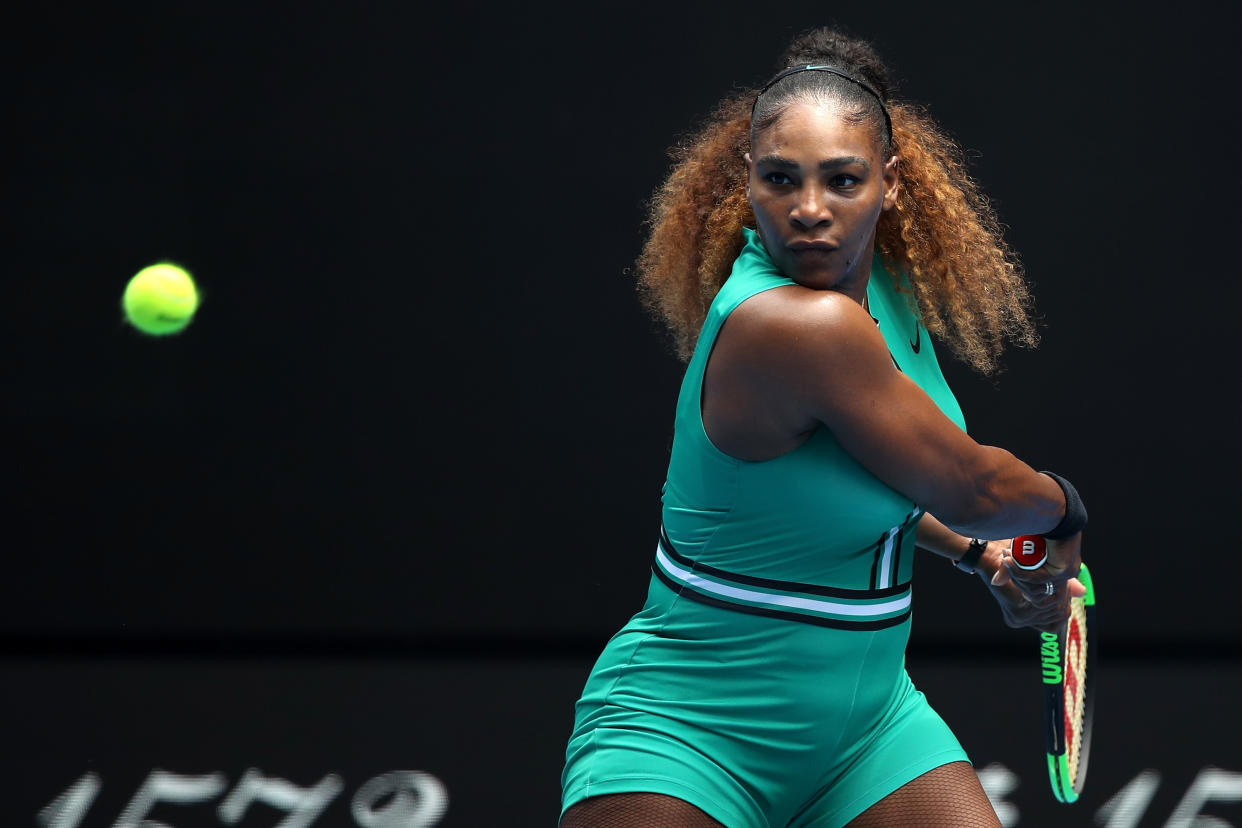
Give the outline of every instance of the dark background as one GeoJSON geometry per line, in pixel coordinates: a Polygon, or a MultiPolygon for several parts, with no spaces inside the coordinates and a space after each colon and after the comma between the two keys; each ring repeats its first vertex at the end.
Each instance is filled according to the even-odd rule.
{"type": "MultiPolygon", "coordinates": [[[[76,659],[115,659],[137,677],[172,658],[339,658],[347,671],[357,655],[414,669],[435,657],[478,670],[502,662],[562,671],[535,695],[567,720],[542,736],[547,764],[526,763],[531,779],[554,780],[574,698],[597,649],[644,599],[681,366],[636,299],[629,268],[639,250],[645,201],[669,167],[666,150],[729,92],[763,83],[789,37],[806,27],[836,22],[871,40],[891,66],[901,97],[919,102],[961,143],[1027,268],[1041,316],[1042,348],[1009,355],[1003,374],[988,380],[941,359],[975,437],[1073,479],[1092,514],[1085,549],[1101,595],[1104,647],[1131,670],[1234,669],[1242,635],[1234,595],[1242,570],[1234,539],[1239,445],[1233,386],[1241,288],[1230,251],[1236,212],[1234,35],[1223,5],[1190,2],[1149,12],[1132,5],[861,4],[833,15],[811,6],[590,4],[589,8],[468,2],[433,11],[399,3],[170,4],[39,3],[2,22],[8,60],[3,347],[5,527],[0,663],[38,710],[31,663],[73,674],[76,659]],[[205,297],[197,319],[181,336],[150,340],[123,323],[118,300],[130,274],[162,258],[190,268],[205,297]]],[[[921,561],[911,659],[932,663],[953,652],[984,666],[1029,654],[1031,635],[1006,629],[982,587],[931,556],[921,561]]],[[[47,803],[72,780],[19,744],[11,761],[28,761],[30,802],[47,803]]],[[[1177,761],[1193,769],[1238,729],[1193,737],[1177,761]]],[[[164,761],[154,748],[125,760],[146,769],[164,761]]],[[[94,675],[84,663],[72,686],[90,695],[94,675]]],[[[452,687],[436,703],[465,705],[452,687]]],[[[1145,721],[1141,697],[1127,715],[1145,721]]]]}

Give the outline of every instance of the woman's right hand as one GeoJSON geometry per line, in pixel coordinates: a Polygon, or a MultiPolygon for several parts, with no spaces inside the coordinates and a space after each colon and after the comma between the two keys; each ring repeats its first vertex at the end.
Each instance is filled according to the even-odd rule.
{"type": "Polygon", "coordinates": [[[1078,534],[1058,541],[1047,540],[1047,562],[1037,570],[1023,570],[1014,563],[1011,545],[1002,549],[1001,565],[989,581],[989,586],[1001,606],[1007,622],[1010,626],[1029,626],[1044,632],[1056,632],[1068,616],[1070,598],[1085,595],[1086,589],[1077,576],[1081,566],[1082,534],[1078,534]]]}

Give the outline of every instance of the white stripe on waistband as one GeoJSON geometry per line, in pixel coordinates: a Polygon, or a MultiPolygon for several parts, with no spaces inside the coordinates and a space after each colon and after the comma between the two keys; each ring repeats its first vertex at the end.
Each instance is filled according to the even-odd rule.
{"type": "Polygon", "coordinates": [[[782,608],[858,618],[872,618],[908,610],[911,604],[911,593],[907,590],[904,595],[888,600],[854,604],[801,596],[777,594],[753,590],[733,584],[727,584],[705,578],[673,562],[664,551],[663,546],[657,544],[656,558],[661,568],[672,577],[698,590],[718,596],[725,600],[742,601],[775,608],[782,608]]]}

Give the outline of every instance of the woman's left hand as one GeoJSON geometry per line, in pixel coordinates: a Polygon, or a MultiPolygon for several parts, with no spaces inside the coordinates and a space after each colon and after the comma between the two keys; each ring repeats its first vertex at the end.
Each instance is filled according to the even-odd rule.
{"type": "Polygon", "coordinates": [[[1057,632],[1068,618],[1070,597],[1085,595],[1085,588],[1077,578],[1059,579],[1015,578],[1004,560],[1011,554],[1012,540],[989,541],[976,570],[983,579],[1000,606],[1006,624],[1012,628],[1031,628],[1043,632],[1057,632]],[[1047,590],[1047,583],[1054,585],[1051,594],[1047,590]]]}

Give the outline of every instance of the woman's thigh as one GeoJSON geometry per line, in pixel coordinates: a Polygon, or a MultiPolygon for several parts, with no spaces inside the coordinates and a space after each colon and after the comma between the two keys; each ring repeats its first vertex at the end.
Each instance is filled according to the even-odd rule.
{"type": "Polygon", "coordinates": [[[1000,828],[1000,823],[971,765],[966,762],[953,762],[935,768],[916,778],[878,802],[849,823],[849,828],[905,828],[915,825],[925,828],[1000,828]]]}

